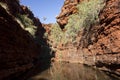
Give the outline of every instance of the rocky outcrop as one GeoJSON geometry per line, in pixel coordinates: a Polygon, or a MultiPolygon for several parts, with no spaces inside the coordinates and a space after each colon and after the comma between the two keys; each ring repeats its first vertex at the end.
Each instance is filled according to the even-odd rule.
{"type": "Polygon", "coordinates": [[[57,22],[63,30],[64,26],[68,23],[69,16],[72,14],[73,14],[77,13],[77,9],[76,6],[81,0],[65,0],[64,4],[61,10],[61,14],[60,12],[59,16],[55,17],[57,18],[57,22]]]}
{"type": "Polygon", "coordinates": [[[39,48],[33,38],[29,32],[23,29],[16,19],[17,14],[28,14],[29,16],[33,21],[35,26],[39,28],[37,28],[38,34],[36,31],[36,35],[41,36],[39,37],[43,36],[43,34],[44,28],[41,28],[42,26],[38,19],[34,17],[34,16],[26,7],[24,10],[23,6],[20,6],[19,1],[20,0],[1,0],[0,3],[0,36],[1,36],[0,39],[0,80],[12,80],[16,78],[18,76],[22,74],[28,70],[34,67],[34,64],[38,58],[40,53],[39,52],[41,51],[40,46],[39,48]]]}

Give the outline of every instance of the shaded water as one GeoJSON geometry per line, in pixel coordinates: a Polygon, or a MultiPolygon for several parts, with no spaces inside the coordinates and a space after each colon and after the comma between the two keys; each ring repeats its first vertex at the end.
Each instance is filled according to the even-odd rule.
{"type": "Polygon", "coordinates": [[[53,63],[51,67],[50,68],[46,70],[41,73],[29,78],[28,80],[118,80],[114,78],[107,75],[103,72],[93,68],[80,64],[68,63],[53,63]]]}

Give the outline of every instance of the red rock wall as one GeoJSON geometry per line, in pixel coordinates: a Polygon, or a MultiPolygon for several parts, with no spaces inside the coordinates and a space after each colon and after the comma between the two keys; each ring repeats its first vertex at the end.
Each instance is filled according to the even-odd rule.
{"type": "Polygon", "coordinates": [[[0,4],[0,37],[1,35],[0,40],[0,80],[11,80],[9,79],[13,80],[16,77],[20,75],[26,71],[30,69],[34,66],[34,61],[37,59],[38,55],[39,54],[40,54],[38,50],[40,50],[36,45],[36,44],[33,39],[28,32],[22,29],[20,25],[19,25],[15,19],[15,15],[13,15],[16,13],[20,13],[18,12],[22,10],[19,4],[19,3],[14,0],[13,1],[11,0],[1,0],[1,2],[7,3],[7,4],[9,7],[9,12],[12,14],[9,14],[0,4]],[[11,8],[16,8],[14,9],[11,8]],[[14,11],[15,9],[15,13],[14,12],[14,11]]]}
{"type": "Polygon", "coordinates": [[[77,11],[76,5],[82,0],[65,0],[63,7],[61,9],[61,14],[60,12],[59,16],[55,17],[57,18],[57,22],[63,30],[64,27],[67,23],[70,15],[78,12],[77,11]]]}
{"type": "Polygon", "coordinates": [[[120,73],[119,68],[120,70],[120,35],[119,37],[120,33],[120,1],[118,0],[107,0],[106,2],[106,6],[104,8],[101,12],[99,16],[100,20],[100,25],[95,27],[96,26],[93,26],[90,32],[95,32],[90,35],[96,34],[94,35],[96,36],[89,36],[91,37],[88,41],[92,41],[92,45],[91,43],[87,46],[83,46],[86,44],[84,43],[82,47],[84,47],[83,49],[85,57],[86,55],[85,63],[89,64],[90,60],[89,60],[91,56],[91,60],[98,66],[101,67],[105,67],[112,70],[117,71],[117,73],[120,73]],[[93,42],[92,40],[93,37],[94,39],[94,40],[93,42]]]}

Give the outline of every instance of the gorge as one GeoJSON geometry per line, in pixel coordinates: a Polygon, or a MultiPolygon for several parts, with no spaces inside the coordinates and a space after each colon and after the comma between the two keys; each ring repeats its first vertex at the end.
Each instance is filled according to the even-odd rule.
{"type": "MultiPolygon", "coordinates": [[[[42,72],[51,67],[51,63],[58,63],[58,62],[62,63],[62,62],[67,64],[61,64],[64,66],[62,72],[68,74],[69,70],[73,70],[76,68],[70,69],[72,68],[69,69],[70,66],[74,67],[73,64],[78,63],[93,67],[105,72],[110,76],[115,76],[114,80],[119,80],[120,78],[120,35],[120,0],[65,0],[64,4],[59,15],[56,18],[56,23],[47,24],[43,23],[41,23],[39,19],[35,17],[31,10],[27,7],[23,5],[20,5],[20,1],[18,0],[0,0],[0,37],[1,35],[0,42],[0,80],[28,80],[25,78],[19,78],[25,76],[29,77],[28,72],[29,74],[32,70],[37,73],[38,72],[42,72]],[[64,72],[65,68],[66,72],[64,72]],[[72,64],[70,65],[68,63],[72,64]]],[[[77,65],[76,69],[77,69],[86,70],[85,72],[90,71],[87,69],[83,69],[83,65],[81,68],[81,65],[77,65]]],[[[104,78],[96,79],[94,76],[94,80],[101,80],[104,78]]],[[[95,75],[94,69],[93,71],[94,74],[93,74],[89,76],[95,75]]],[[[106,80],[108,79],[113,80],[112,78],[106,78],[106,80]]],[[[51,80],[57,80],[57,77],[54,79],[51,80]]],[[[57,64],[57,67],[55,69],[59,69],[57,64]]],[[[59,80],[61,80],[65,78],[60,78],[59,80]]],[[[92,79],[91,77],[86,80],[92,79]]],[[[52,69],[53,70],[54,70],[54,65],[52,69]]],[[[79,80],[78,78],[74,78],[74,79],[78,79],[79,80]]],[[[74,71],[76,72],[78,71],[76,70],[74,71]]],[[[43,80],[45,79],[41,79],[39,80],[43,80]]],[[[75,74],[78,75],[77,73],[75,74]]]]}

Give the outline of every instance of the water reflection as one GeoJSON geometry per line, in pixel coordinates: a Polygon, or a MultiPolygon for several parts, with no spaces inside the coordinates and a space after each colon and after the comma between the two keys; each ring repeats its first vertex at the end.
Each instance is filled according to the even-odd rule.
{"type": "Polygon", "coordinates": [[[36,75],[37,76],[32,77],[29,79],[27,80],[116,80],[112,78],[107,75],[101,71],[91,68],[87,66],[85,66],[81,64],[67,63],[53,63],[51,67],[49,67],[51,68],[41,73],[36,75]]]}

